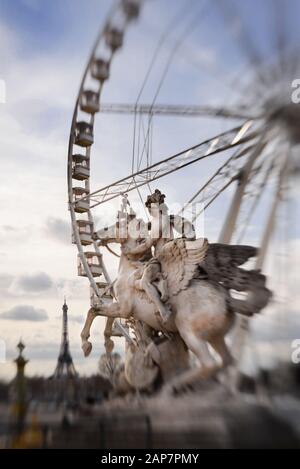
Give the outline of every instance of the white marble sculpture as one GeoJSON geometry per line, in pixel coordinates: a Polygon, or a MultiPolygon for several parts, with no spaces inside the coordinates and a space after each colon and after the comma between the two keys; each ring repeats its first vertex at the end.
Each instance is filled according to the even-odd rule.
{"type": "Polygon", "coordinates": [[[209,376],[220,368],[209,349],[208,344],[217,352],[224,367],[231,363],[232,357],[224,339],[234,322],[236,312],[249,315],[258,311],[267,304],[270,294],[265,285],[265,277],[256,271],[246,271],[238,267],[257,253],[256,249],[248,246],[228,246],[216,244],[210,245],[206,238],[196,239],[193,226],[183,218],[170,216],[164,200],[165,196],[157,190],[145,201],[151,217],[151,224],[136,218],[133,212],[127,217],[124,212],[120,213],[116,225],[99,231],[94,235],[102,245],[118,242],[121,246],[121,254],[117,279],[114,285],[115,294],[117,301],[108,305],[101,302],[89,310],[85,325],[82,332],[83,350],[87,356],[92,348],[89,339],[91,323],[98,314],[110,318],[133,318],[146,324],[155,330],[169,333],[178,332],[189,350],[193,352],[199,360],[201,367],[186,371],[183,375],[176,379],[176,383],[187,383],[199,378],[209,376]],[[249,290],[255,293],[256,302],[242,302],[231,297],[230,292],[231,287],[241,291],[249,290]],[[181,237],[174,239],[173,229],[180,232],[181,237]]]}

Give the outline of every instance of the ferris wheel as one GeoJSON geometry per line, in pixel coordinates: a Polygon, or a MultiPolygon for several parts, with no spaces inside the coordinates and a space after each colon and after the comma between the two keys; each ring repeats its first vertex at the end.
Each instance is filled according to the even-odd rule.
{"type": "MultiPolygon", "coordinates": [[[[108,266],[104,263],[102,248],[93,237],[96,209],[100,210],[115,198],[126,204],[130,193],[137,193],[151,183],[176,172],[178,180],[187,168],[193,165],[196,171],[207,162],[224,153],[226,158],[190,196],[185,202],[184,213],[189,213],[192,223],[230,188],[234,189],[229,209],[224,218],[218,241],[222,243],[243,242],[265,191],[273,193],[261,224],[260,253],[256,262],[257,270],[262,267],[275,225],[276,213],[295,163],[293,148],[300,143],[300,111],[290,99],[290,80],[295,74],[295,51],[287,51],[284,35],[278,27],[277,56],[267,65],[261,64],[253,43],[243,29],[239,32],[239,45],[248,56],[251,67],[251,79],[247,86],[255,87],[255,101],[226,107],[190,105],[158,104],[157,99],[165,76],[187,33],[197,21],[193,20],[172,45],[153,99],[149,105],[140,103],[142,93],[161,48],[168,42],[168,34],[183,13],[180,9],[158,42],[136,100],[133,104],[119,104],[101,103],[102,88],[109,82],[113,60],[123,45],[128,28],[137,24],[147,0],[120,0],[112,8],[105,23],[97,37],[83,75],[75,105],[70,133],[68,153],[68,198],[72,224],[73,240],[78,250],[78,275],[86,277],[89,281],[91,304],[100,298],[113,302],[113,281],[108,266]],[[94,140],[95,118],[97,113],[116,114],[127,114],[133,121],[133,150],[128,158],[128,175],[100,188],[91,189],[91,162],[94,140]],[[191,119],[197,117],[228,121],[232,126],[212,137],[156,161],[152,160],[151,145],[154,118],[158,115],[171,116],[184,116],[191,119]],[[146,116],[146,129],[140,130],[143,116],[146,116]],[[195,211],[194,206],[202,208],[195,211]]],[[[242,317],[236,335],[236,347],[240,348],[247,333],[247,319],[242,317]]],[[[230,8],[232,1],[220,2],[220,14],[226,22],[233,13],[230,8]]],[[[131,340],[128,330],[121,322],[115,321],[118,333],[131,340]]],[[[209,9],[212,2],[203,2],[205,9],[209,9]]],[[[186,9],[192,9],[192,4],[187,2],[186,9]]]]}

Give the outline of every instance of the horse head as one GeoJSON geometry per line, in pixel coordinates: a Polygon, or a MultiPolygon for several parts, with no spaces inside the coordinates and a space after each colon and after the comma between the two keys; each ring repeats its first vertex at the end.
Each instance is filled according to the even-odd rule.
{"type": "Polygon", "coordinates": [[[105,245],[111,243],[117,243],[122,244],[126,243],[126,241],[134,239],[144,239],[149,236],[148,231],[148,223],[146,223],[141,219],[125,214],[124,218],[119,216],[115,224],[108,226],[96,231],[93,235],[93,238],[100,241],[100,244],[105,245]]]}

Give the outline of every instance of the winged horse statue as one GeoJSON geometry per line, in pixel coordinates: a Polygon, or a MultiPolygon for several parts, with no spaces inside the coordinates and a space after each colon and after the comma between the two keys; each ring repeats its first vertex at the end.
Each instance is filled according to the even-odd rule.
{"type": "Polygon", "coordinates": [[[155,330],[169,333],[178,332],[188,349],[194,353],[199,360],[200,366],[186,371],[176,379],[176,386],[189,383],[201,378],[210,376],[220,369],[232,363],[232,357],[224,338],[234,324],[236,313],[251,315],[260,311],[268,302],[271,294],[265,285],[265,276],[254,270],[245,270],[239,267],[257,254],[257,249],[250,246],[235,246],[219,244],[210,244],[206,238],[195,239],[194,234],[174,239],[172,233],[164,237],[162,231],[167,224],[174,223],[174,218],[167,213],[165,204],[161,207],[164,197],[158,190],[150,197],[152,218],[150,232],[148,223],[136,218],[134,213],[125,218],[120,217],[114,226],[97,231],[94,235],[102,245],[118,243],[122,246],[117,279],[114,284],[114,291],[117,301],[108,305],[101,301],[89,310],[81,336],[83,349],[86,355],[90,354],[91,344],[88,340],[92,322],[97,315],[105,316],[112,321],[116,318],[133,319],[141,321],[155,330]],[[232,289],[249,292],[247,301],[233,298],[231,294],[232,289]],[[209,344],[221,359],[221,365],[216,361],[208,346],[209,344]],[[153,231],[159,218],[159,227],[157,237],[153,236],[153,231]],[[152,291],[147,289],[151,283],[156,292],[152,297],[152,291]],[[134,222],[134,230],[128,228],[131,222],[134,222]]]}

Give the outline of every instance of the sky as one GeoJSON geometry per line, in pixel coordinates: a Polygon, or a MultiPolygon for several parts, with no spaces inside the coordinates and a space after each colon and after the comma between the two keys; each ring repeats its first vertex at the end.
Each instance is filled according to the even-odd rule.
{"type": "MultiPolygon", "coordinates": [[[[0,103],[0,135],[1,153],[0,194],[1,208],[0,231],[0,348],[6,349],[6,358],[0,362],[0,378],[11,379],[14,373],[13,359],[16,355],[16,345],[21,337],[26,345],[25,354],[29,359],[27,373],[49,376],[54,370],[59,349],[61,330],[61,311],[64,295],[69,306],[69,327],[71,350],[78,371],[86,375],[96,372],[99,356],[103,352],[102,335],[104,320],[98,317],[92,330],[93,352],[87,360],[80,350],[80,333],[89,304],[89,289],[86,279],[77,277],[76,247],[71,244],[70,221],[67,204],[67,147],[72,114],[81,77],[94,40],[113,3],[109,0],[0,0],[0,78],[6,85],[6,103],[0,103]]],[[[158,41],[169,27],[169,33],[161,49],[141,98],[141,102],[151,103],[172,48],[179,36],[183,38],[161,88],[157,102],[172,104],[199,104],[231,106],[253,102],[253,89],[242,87],[254,75],[253,66],[239,38],[246,31],[259,51],[261,63],[268,63],[276,55],[275,14],[275,0],[223,1],[221,6],[214,2],[191,0],[174,1],[168,0],[148,0],[138,22],[130,28],[123,48],[116,56],[108,83],[101,98],[105,102],[134,103],[158,41]]],[[[298,279],[297,262],[300,257],[299,209],[296,203],[297,190],[293,189],[293,202],[279,213],[281,230],[274,237],[266,270],[272,274],[270,281],[278,293],[272,305],[264,315],[252,323],[263,361],[271,363],[275,348],[287,359],[289,341],[300,336],[298,279]],[[287,291],[287,272],[292,280],[287,291]],[[275,320],[274,309],[280,311],[275,320]],[[287,304],[286,296],[293,299],[287,304]],[[292,261],[287,255],[293,252],[292,261]]],[[[131,166],[133,123],[132,117],[102,115],[96,117],[95,138],[92,155],[92,190],[129,174],[131,166]]],[[[235,126],[239,121],[206,118],[196,119],[156,117],[153,126],[153,162],[163,158],[235,126]]],[[[224,160],[221,155],[212,161],[165,178],[157,183],[172,208],[180,207],[224,160]]],[[[216,241],[232,192],[230,188],[205,216],[205,234],[211,241],[216,241]]],[[[284,10],[290,47],[298,42],[299,1],[290,0],[284,10]]],[[[98,227],[114,217],[119,201],[99,208],[94,213],[98,227]]],[[[247,242],[258,244],[262,217],[262,211],[253,221],[247,242]]],[[[106,265],[114,275],[117,266],[115,260],[105,254],[106,265]]],[[[131,194],[131,204],[144,215],[137,194],[131,194]]],[[[116,350],[123,351],[122,341],[117,341],[116,350]]],[[[142,196],[146,197],[147,191],[142,189],[142,196]]]]}

